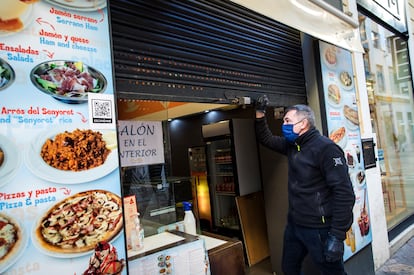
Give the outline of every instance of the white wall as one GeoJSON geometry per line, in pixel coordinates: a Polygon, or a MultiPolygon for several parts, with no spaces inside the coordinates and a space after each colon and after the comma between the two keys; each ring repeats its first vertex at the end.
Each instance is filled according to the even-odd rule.
{"type": "MultiPolygon", "coordinates": [[[[375,168],[366,169],[366,180],[367,184],[368,201],[370,208],[370,214],[372,234],[372,251],[375,271],[381,266],[382,266],[390,256],[388,233],[385,213],[380,170],[378,160],[375,168]]],[[[373,138],[376,142],[376,137],[371,124],[371,119],[369,110],[368,95],[366,87],[366,82],[363,58],[363,54],[354,52],[353,55],[354,70],[356,77],[356,85],[357,101],[359,113],[360,126],[361,134],[361,138],[373,138]]],[[[349,0],[349,7],[354,16],[358,15],[356,0],[349,0]]]]}

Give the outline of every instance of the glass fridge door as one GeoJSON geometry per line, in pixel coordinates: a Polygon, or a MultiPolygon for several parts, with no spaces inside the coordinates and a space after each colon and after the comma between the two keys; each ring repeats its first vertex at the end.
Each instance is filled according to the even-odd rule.
{"type": "Polygon", "coordinates": [[[224,230],[238,230],[240,229],[236,202],[237,188],[236,180],[234,171],[235,167],[235,163],[233,159],[231,141],[230,137],[225,139],[224,139],[207,142],[208,175],[213,215],[213,225],[215,229],[219,231],[224,230]]]}

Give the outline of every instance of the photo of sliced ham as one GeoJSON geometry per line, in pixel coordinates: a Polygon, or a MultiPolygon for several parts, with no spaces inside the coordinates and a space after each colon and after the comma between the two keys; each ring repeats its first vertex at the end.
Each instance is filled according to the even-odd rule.
{"type": "Polygon", "coordinates": [[[56,99],[69,103],[82,103],[87,101],[87,94],[91,92],[94,93],[103,93],[106,88],[107,83],[105,78],[101,73],[79,61],[49,61],[36,66],[32,71],[30,76],[33,84],[43,92],[50,95],[56,99]]]}

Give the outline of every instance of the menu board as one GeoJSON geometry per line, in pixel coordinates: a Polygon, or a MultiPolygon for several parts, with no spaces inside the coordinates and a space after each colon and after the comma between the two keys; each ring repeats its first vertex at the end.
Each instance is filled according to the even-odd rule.
{"type": "Polygon", "coordinates": [[[29,1],[3,0],[0,12],[0,213],[0,274],[82,274],[93,264],[95,268],[107,274],[126,274],[126,268],[121,261],[126,259],[117,140],[115,124],[112,64],[107,0],[33,0],[29,1]]]}
{"type": "Polygon", "coordinates": [[[345,247],[344,260],[348,259],[372,241],[370,226],[369,209],[367,194],[364,164],[359,123],[358,109],[356,98],[355,80],[353,70],[351,52],[324,42],[319,41],[320,53],[321,71],[323,86],[324,101],[326,108],[326,114],[327,126],[329,137],[343,149],[349,170],[349,175],[352,182],[356,198],[355,205],[353,209],[354,221],[350,229],[347,233],[347,237],[345,241],[345,247]]]}

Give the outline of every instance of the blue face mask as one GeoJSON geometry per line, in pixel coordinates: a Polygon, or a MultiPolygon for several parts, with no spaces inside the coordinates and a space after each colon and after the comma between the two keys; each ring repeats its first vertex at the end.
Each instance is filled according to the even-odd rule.
{"type": "Polygon", "coordinates": [[[282,133],[285,138],[288,142],[293,144],[296,140],[298,138],[299,134],[294,132],[293,130],[293,126],[294,128],[295,124],[283,124],[282,127],[282,133]]]}

